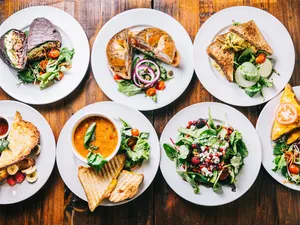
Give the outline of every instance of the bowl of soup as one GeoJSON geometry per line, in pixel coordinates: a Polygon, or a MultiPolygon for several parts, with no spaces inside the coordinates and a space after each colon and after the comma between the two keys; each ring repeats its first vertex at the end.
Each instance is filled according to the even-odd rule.
{"type": "Polygon", "coordinates": [[[7,118],[3,116],[0,116],[0,139],[2,139],[6,137],[6,135],[7,137],[9,132],[10,126],[7,118]]]}
{"type": "Polygon", "coordinates": [[[87,157],[90,151],[94,153],[99,153],[108,161],[114,157],[117,153],[120,147],[121,141],[121,135],[120,130],[116,123],[113,119],[108,116],[102,114],[93,113],[84,116],[78,119],[74,124],[71,137],[73,146],[73,152],[75,156],[83,162],[87,163],[87,157]],[[85,139],[90,136],[90,140],[88,143],[89,147],[85,143],[85,139]],[[94,127],[91,137],[91,126],[94,127]]]}

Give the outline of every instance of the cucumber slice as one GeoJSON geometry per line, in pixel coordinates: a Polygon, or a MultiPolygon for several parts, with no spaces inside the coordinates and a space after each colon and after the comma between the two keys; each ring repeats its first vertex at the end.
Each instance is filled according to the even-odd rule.
{"type": "Polygon", "coordinates": [[[261,77],[267,78],[268,77],[271,75],[273,69],[273,65],[271,61],[268,59],[266,59],[264,63],[260,64],[259,70],[258,70],[261,77]]]}
{"type": "Polygon", "coordinates": [[[235,79],[236,83],[241,87],[245,87],[244,88],[250,87],[256,84],[258,81],[260,77],[258,75],[258,79],[254,81],[249,81],[245,79],[244,78],[241,73],[240,71],[240,67],[238,67],[235,73],[235,79]]]}

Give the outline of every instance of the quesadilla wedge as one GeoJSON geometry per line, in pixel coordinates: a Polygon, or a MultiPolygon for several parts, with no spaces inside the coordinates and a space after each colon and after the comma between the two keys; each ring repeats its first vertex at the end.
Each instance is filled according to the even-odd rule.
{"type": "Polygon", "coordinates": [[[130,36],[130,43],[132,46],[145,54],[162,61],[173,66],[178,66],[180,62],[180,55],[177,49],[174,41],[170,35],[166,32],[158,28],[146,28],[142,30],[136,34],[130,36]]]}
{"type": "Polygon", "coordinates": [[[120,174],[118,178],[117,184],[115,188],[112,192],[109,198],[110,202],[120,202],[124,200],[132,198],[135,196],[139,189],[139,187],[142,182],[144,178],[143,174],[138,174],[136,173],[123,170],[120,174]]]}
{"type": "Polygon", "coordinates": [[[88,200],[89,208],[93,212],[97,206],[101,203],[103,199],[108,198],[115,187],[117,183],[116,179],[123,168],[125,164],[125,154],[118,154],[108,162],[104,166],[99,172],[98,172],[90,167],[79,166],[78,171],[78,177],[83,187],[88,200]]]}
{"type": "Polygon", "coordinates": [[[131,79],[132,58],[133,52],[131,45],[129,43],[129,29],[123,29],[112,37],[106,47],[106,53],[108,61],[109,67],[112,73],[121,77],[124,79],[131,79]]]}
{"type": "MultiPolygon", "coordinates": [[[[280,104],[279,108],[282,104],[286,104],[287,106],[291,105],[296,111],[298,115],[293,123],[285,124],[278,122],[278,119],[275,119],[272,130],[272,141],[276,140],[282,136],[287,134],[296,129],[300,127],[300,117],[299,119],[300,111],[300,105],[290,84],[287,84],[284,90],[280,99],[280,104]]],[[[289,116],[289,112],[288,111],[283,114],[289,116]]]]}
{"type": "Polygon", "coordinates": [[[207,50],[207,54],[211,57],[220,68],[220,69],[227,79],[228,81],[233,82],[234,80],[234,51],[230,50],[226,50],[222,48],[223,44],[220,41],[216,40],[208,46],[207,50]]]}
{"type": "Polygon", "coordinates": [[[14,120],[11,126],[7,140],[9,142],[8,147],[9,150],[6,150],[7,154],[1,154],[0,159],[0,169],[9,166],[18,162],[22,160],[28,156],[31,152],[34,147],[39,143],[40,138],[40,134],[36,126],[29,122],[23,120],[21,114],[18,112],[16,112],[14,120]]]}

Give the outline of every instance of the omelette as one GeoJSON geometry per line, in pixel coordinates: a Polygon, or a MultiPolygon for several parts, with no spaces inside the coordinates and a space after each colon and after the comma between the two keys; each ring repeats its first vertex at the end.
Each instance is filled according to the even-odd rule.
{"type": "Polygon", "coordinates": [[[300,117],[299,119],[300,111],[300,105],[298,100],[290,84],[287,84],[280,99],[280,104],[288,103],[295,107],[297,111],[298,115],[298,117],[293,123],[289,124],[282,124],[280,123],[275,119],[272,131],[272,141],[276,140],[284,135],[288,134],[293,131],[295,130],[295,134],[294,135],[292,134],[288,136],[288,140],[290,137],[289,143],[293,143],[290,141],[294,140],[294,141],[298,139],[297,134],[299,137],[300,133],[297,128],[300,128],[300,117]]]}

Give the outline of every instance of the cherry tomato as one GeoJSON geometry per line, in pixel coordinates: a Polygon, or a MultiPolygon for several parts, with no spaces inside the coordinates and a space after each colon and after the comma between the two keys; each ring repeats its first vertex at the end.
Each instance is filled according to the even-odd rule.
{"type": "Polygon", "coordinates": [[[156,88],[158,90],[164,90],[166,86],[164,81],[159,81],[158,83],[157,81],[156,88]]]}
{"type": "Polygon", "coordinates": [[[156,94],[156,89],[154,88],[150,88],[146,91],[146,95],[151,96],[157,95],[156,94]]]}
{"type": "Polygon", "coordinates": [[[50,50],[50,52],[48,53],[48,57],[54,59],[58,58],[60,54],[60,51],[56,49],[54,49],[50,50]]]}
{"type": "Polygon", "coordinates": [[[290,164],[289,168],[288,168],[290,172],[290,173],[297,174],[300,172],[300,171],[299,167],[293,164],[290,164]]]}
{"type": "Polygon", "coordinates": [[[256,63],[260,64],[264,63],[266,59],[266,55],[262,53],[258,55],[255,60],[256,62],[256,63]]]}
{"type": "Polygon", "coordinates": [[[139,136],[139,132],[140,133],[138,129],[132,128],[131,130],[131,134],[134,136],[139,136]]]}
{"type": "Polygon", "coordinates": [[[48,63],[48,60],[42,60],[39,64],[40,68],[44,71],[45,71],[48,63]]]}
{"type": "Polygon", "coordinates": [[[120,76],[116,74],[115,76],[114,74],[114,80],[119,80],[123,78],[121,77],[120,76]]]}

